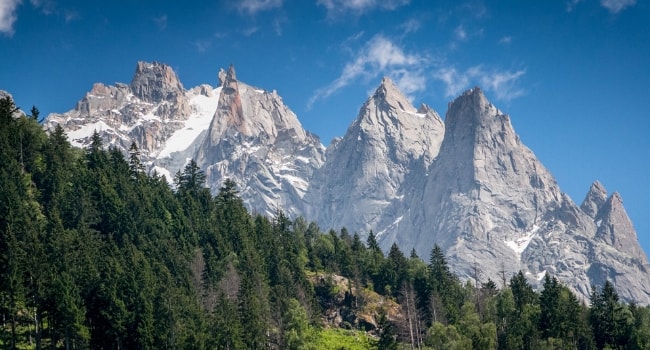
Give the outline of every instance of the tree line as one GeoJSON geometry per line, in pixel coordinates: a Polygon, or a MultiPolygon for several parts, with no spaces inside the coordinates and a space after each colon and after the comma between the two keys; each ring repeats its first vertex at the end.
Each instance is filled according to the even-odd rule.
{"type": "Polygon", "coordinates": [[[286,217],[280,209],[272,218],[248,212],[238,194],[235,182],[227,179],[214,197],[205,185],[205,175],[193,160],[175,175],[173,187],[158,174],[145,174],[138,147],[133,143],[126,158],[118,149],[106,147],[96,132],[86,150],[72,147],[60,125],[49,133],[43,132],[37,108],[22,116],[10,98],[0,99],[0,331],[1,348],[66,349],[294,349],[351,348],[355,335],[333,346],[325,341],[328,330],[321,321],[323,311],[334,304],[334,288],[320,288],[313,280],[317,274],[345,276],[350,281],[344,304],[352,312],[374,307],[373,295],[396,303],[398,310],[373,309],[374,325],[357,331],[370,336],[363,349],[650,349],[650,309],[621,301],[611,283],[593,288],[589,307],[579,301],[572,291],[548,274],[540,291],[534,291],[522,271],[503,281],[500,289],[494,281],[461,282],[450,270],[441,247],[434,246],[426,262],[411,251],[407,257],[395,244],[384,254],[371,231],[366,240],[346,230],[324,232],[314,223],[286,217]]]}

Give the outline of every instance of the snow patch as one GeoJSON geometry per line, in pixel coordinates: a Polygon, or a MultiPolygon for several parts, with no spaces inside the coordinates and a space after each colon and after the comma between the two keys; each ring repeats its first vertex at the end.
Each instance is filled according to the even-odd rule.
{"type": "Polygon", "coordinates": [[[409,111],[403,111],[410,115],[415,116],[419,118],[426,118],[426,113],[420,113],[409,111]]]}
{"type": "Polygon", "coordinates": [[[533,225],[532,229],[524,234],[524,235],[513,240],[504,240],[505,245],[513,250],[519,259],[521,259],[521,255],[527,247],[535,235],[538,230],[541,227],[537,225],[533,225]]]}
{"type": "Polygon", "coordinates": [[[76,147],[83,148],[84,144],[82,140],[91,137],[95,131],[99,132],[104,131],[115,131],[114,129],[102,121],[99,121],[94,123],[84,125],[80,128],[76,130],[67,133],[69,139],[72,145],[76,147]]]}
{"type": "Polygon", "coordinates": [[[392,223],[384,229],[379,232],[376,234],[376,238],[378,239],[390,229],[396,228],[402,220],[403,219],[403,215],[401,215],[392,223]]]}
{"type": "Polygon", "coordinates": [[[151,170],[151,172],[152,174],[154,170],[160,176],[164,177],[166,181],[170,184],[174,183],[173,182],[173,177],[171,173],[168,169],[157,166],[154,166],[151,170]]]}
{"type": "Polygon", "coordinates": [[[200,95],[195,96],[190,99],[190,105],[197,110],[198,113],[192,114],[185,122],[185,126],[173,133],[171,137],[165,142],[165,146],[159,153],[157,157],[160,158],[170,157],[172,153],[186,150],[196,139],[202,132],[208,129],[218,105],[221,87],[214,89],[211,97],[200,95]]]}

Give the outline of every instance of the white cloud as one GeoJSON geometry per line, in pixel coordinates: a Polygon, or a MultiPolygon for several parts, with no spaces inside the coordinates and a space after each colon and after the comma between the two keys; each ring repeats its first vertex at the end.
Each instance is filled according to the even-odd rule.
{"type": "Polygon", "coordinates": [[[412,18],[400,25],[400,27],[404,32],[404,34],[413,33],[411,32],[416,32],[420,29],[421,25],[420,21],[416,19],[412,18]]]}
{"type": "Polygon", "coordinates": [[[569,0],[566,4],[566,11],[568,12],[572,12],[582,0],[569,0]]]}
{"type": "Polygon", "coordinates": [[[270,9],[278,8],[282,6],[283,0],[242,0],[237,2],[235,6],[239,12],[244,13],[250,15],[254,15],[261,11],[272,10],[270,9]]]}
{"type": "Polygon", "coordinates": [[[252,26],[241,30],[241,33],[245,36],[250,36],[257,32],[260,29],[256,26],[252,26]]]}
{"type": "Polygon", "coordinates": [[[510,36],[505,36],[500,39],[499,39],[498,43],[503,45],[507,45],[511,44],[512,40],[512,37],[510,36]]]}
{"type": "Polygon", "coordinates": [[[64,10],[64,19],[66,23],[76,20],[80,18],[80,13],[74,10],[64,10]]]}
{"type": "Polygon", "coordinates": [[[30,0],[30,2],[34,7],[39,9],[46,15],[50,15],[54,13],[56,9],[56,2],[53,0],[30,0]]]}
{"type": "Polygon", "coordinates": [[[197,40],[192,43],[195,48],[198,51],[196,52],[202,53],[206,52],[211,46],[211,41],[207,40],[197,40]]]}
{"type": "Polygon", "coordinates": [[[623,10],[628,7],[634,6],[636,4],[636,0],[601,0],[601,6],[602,6],[609,10],[610,12],[615,14],[623,10]]]}
{"type": "Polygon", "coordinates": [[[393,76],[396,83],[407,94],[423,90],[426,84],[426,79],[422,73],[422,69],[427,65],[427,58],[417,54],[410,54],[387,38],[381,35],[376,35],[365,44],[356,55],[355,59],[345,65],[340,76],[328,85],[317,90],[308,103],[308,109],[319,99],[326,98],[359,78],[369,79],[384,75],[393,76]]]}
{"type": "Polygon", "coordinates": [[[465,29],[462,25],[459,25],[455,30],[454,32],[457,39],[461,41],[463,41],[467,39],[468,35],[465,29]]]}
{"type": "Polygon", "coordinates": [[[344,14],[350,12],[354,14],[363,14],[369,11],[376,9],[393,10],[404,5],[408,4],[411,0],[318,0],[317,4],[326,7],[329,18],[338,14],[344,14]]]}
{"type": "Polygon", "coordinates": [[[468,74],[464,73],[460,73],[454,68],[444,67],[439,69],[434,73],[433,78],[442,81],[445,85],[445,97],[453,97],[458,95],[462,90],[467,88],[470,84],[470,80],[468,74]]]}
{"type": "Polygon", "coordinates": [[[167,26],[168,21],[168,17],[166,14],[158,17],[154,17],[153,20],[160,31],[161,30],[165,30],[167,26]]]}
{"type": "Polygon", "coordinates": [[[419,69],[408,70],[410,69],[400,69],[394,71],[390,74],[393,79],[395,83],[404,94],[408,96],[417,93],[426,89],[426,84],[427,82],[425,74],[419,69]]]}
{"type": "Polygon", "coordinates": [[[434,79],[441,81],[445,84],[445,97],[454,97],[460,94],[464,90],[472,86],[477,85],[481,86],[484,90],[492,92],[498,100],[509,101],[524,94],[524,90],[518,86],[517,82],[525,73],[524,69],[510,71],[493,69],[489,70],[484,68],[481,64],[470,68],[462,72],[453,67],[443,67],[438,69],[433,75],[434,79]]]}
{"type": "Polygon", "coordinates": [[[21,2],[21,0],[0,0],[0,33],[10,36],[14,35],[14,30],[13,26],[17,18],[16,14],[16,10],[18,6],[21,2]]]}

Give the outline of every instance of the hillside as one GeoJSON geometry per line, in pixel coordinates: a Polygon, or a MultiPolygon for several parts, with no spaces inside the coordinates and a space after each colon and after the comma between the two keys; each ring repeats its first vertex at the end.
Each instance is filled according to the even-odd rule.
{"type": "Polygon", "coordinates": [[[214,196],[205,185],[206,174],[191,160],[174,179],[174,191],[162,177],[145,175],[137,146],[131,145],[128,159],[115,147],[106,148],[96,132],[89,146],[81,150],[72,147],[60,126],[47,135],[38,123],[38,110],[20,114],[9,96],[0,99],[0,289],[3,323],[0,342],[6,348],[128,348],[323,349],[332,348],[387,349],[406,348],[435,349],[466,348],[489,349],[538,348],[613,348],[647,349],[650,332],[650,308],[622,302],[611,282],[592,290],[589,308],[579,301],[574,293],[548,273],[539,291],[534,291],[522,272],[503,277],[501,289],[492,281],[464,284],[451,271],[441,247],[433,245],[426,264],[413,250],[408,257],[394,243],[385,256],[372,232],[365,241],[346,230],[321,232],[317,225],[300,218],[291,220],[280,210],[272,217],[248,212],[233,181],[226,181],[214,196]]]}

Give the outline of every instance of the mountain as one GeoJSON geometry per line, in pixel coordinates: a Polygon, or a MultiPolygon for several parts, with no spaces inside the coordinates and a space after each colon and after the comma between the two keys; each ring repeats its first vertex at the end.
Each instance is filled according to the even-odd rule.
{"type": "Polygon", "coordinates": [[[303,213],[303,198],[307,190],[312,173],[322,165],[325,150],[318,137],[307,132],[303,129],[295,114],[284,105],[280,97],[275,91],[269,92],[254,88],[238,81],[233,66],[226,73],[221,75],[223,79],[219,103],[206,135],[196,152],[197,163],[205,170],[208,184],[219,184],[226,178],[231,178],[237,182],[241,190],[240,194],[249,208],[256,212],[274,216],[279,208],[294,217],[303,213]]]}
{"type": "Polygon", "coordinates": [[[378,239],[384,248],[395,242],[405,250],[415,248],[420,256],[428,256],[430,247],[437,243],[445,250],[450,263],[461,278],[500,281],[502,275],[508,276],[519,270],[524,271],[533,285],[539,285],[545,274],[550,273],[566,283],[587,301],[591,284],[602,285],[606,278],[627,291],[621,293],[631,299],[647,302],[650,296],[646,287],[650,281],[647,274],[648,262],[638,243],[634,229],[622,206],[620,196],[616,193],[607,199],[605,190],[598,182],[593,185],[581,209],[560,189],[552,175],[520,140],[511,125],[510,118],[490,103],[478,87],[464,93],[450,104],[445,119],[445,134],[438,156],[429,166],[424,186],[412,181],[410,202],[395,211],[405,214],[398,224],[378,239]]]}
{"type": "MultiPolygon", "coordinates": [[[[177,150],[186,150],[189,146],[209,124],[218,101],[220,88],[214,88],[208,85],[202,85],[189,90],[184,89],[173,70],[167,65],[156,63],[138,62],[131,84],[118,83],[114,86],[107,86],[101,83],[94,84],[91,90],[76,105],[74,109],[62,114],[49,114],[45,124],[46,128],[51,129],[58,123],[64,127],[72,144],[79,147],[83,147],[89,144],[94,130],[99,133],[107,144],[127,151],[132,142],[136,142],[142,153],[144,163],[151,164],[154,159],[164,158],[177,150]]],[[[164,169],[158,169],[171,180],[171,171],[164,169]]]]}
{"type": "Polygon", "coordinates": [[[351,124],[343,138],[334,141],[327,150],[325,164],[318,170],[310,184],[309,201],[311,205],[305,214],[308,218],[316,220],[324,228],[338,228],[345,227],[365,233],[380,226],[382,222],[397,217],[398,213],[387,211],[403,199],[402,188],[412,169],[418,165],[425,166],[431,163],[438,153],[444,131],[444,124],[437,113],[424,104],[419,109],[415,109],[389,78],[384,78],[375,92],[363,105],[356,120],[351,124]]]}
{"type": "Polygon", "coordinates": [[[73,145],[84,147],[90,144],[93,132],[97,131],[107,145],[116,147],[127,153],[132,141],[140,148],[143,163],[152,171],[164,176],[171,182],[175,174],[182,169],[189,159],[195,159],[206,173],[208,184],[215,194],[227,177],[235,180],[241,190],[240,194],[248,208],[256,212],[272,215],[280,208],[294,217],[302,213],[302,200],[313,172],[323,164],[324,148],[317,137],[305,131],[295,115],[283,102],[278,93],[255,88],[237,81],[234,67],[219,73],[219,84],[216,88],[206,84],[189,89],[185,89],[171,68],[161,63],[138,62],[130,85],[119,83],[112,87],[97,83],[71,111],[61,114],[51,114],[44,125],[51,130],[57,124],[63,125],[73,145]]]}
{"type": "Polygon", "coordinates": [[[345,228],[365,238],[372,229],[385,251],[395,242],[404,252],[413,249],[426,260],[435,243],[443,248],[454,272],[464,279],[501,282],[521,269],[533,286],[539,286],[546,272],[556,276],[587,301],[592,287],[612,280],[622,298],[650,304],[650,266],[618,193],[608,194],[603,185],[595,181],[580,206],[562,192],[552,174],[523,143],[512,127],[510,117],[491,104],[479,88],[470,89],[450,103],[443,123],[439,115],[423,103],[417,110],[388,77],[365,102],[344,136],[325,149],[317,136],[304,130],[295,114],[285,105],[277,92],[255,88],[238,80],[234,68],[219,72],[219,86],[202,85],[186,90],[172,69],[164,64],[138,62],[131,84],[97,85],[69,112],[49,115],[45,127],[63,126],[74,145],[87,146],[95,129],[106,143],[127,152],[132,142],[137,142],[147,169],[166,176],[170,180],[192,158],[206,173],[208,186],[216,193],[226,177],[237,181],[244,204],[252,211],[273,216],[280,208],[291,217],[302,215],[317,222],[323,230],[345,228]]]}

